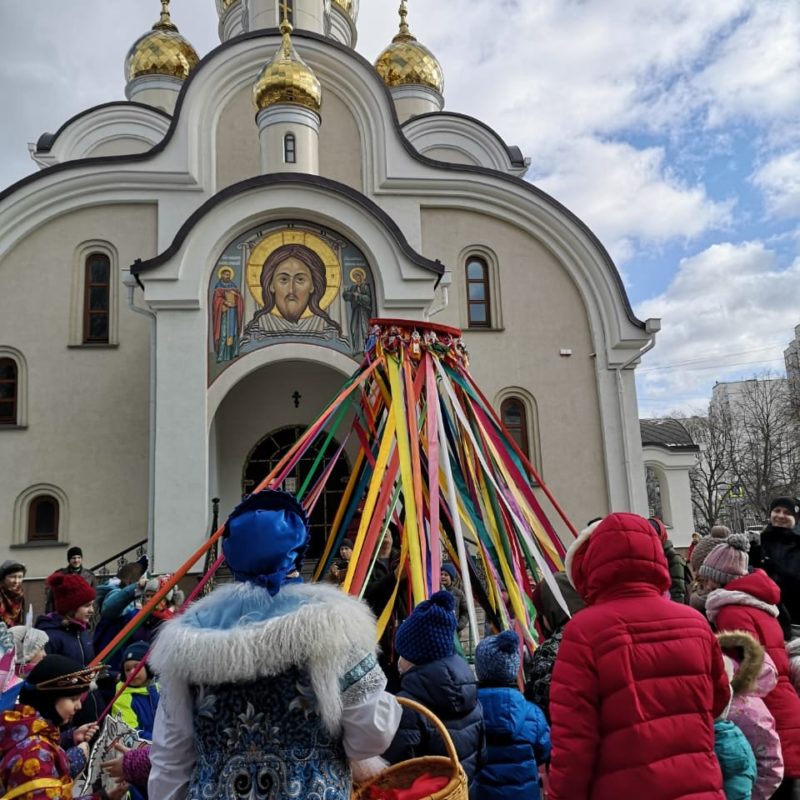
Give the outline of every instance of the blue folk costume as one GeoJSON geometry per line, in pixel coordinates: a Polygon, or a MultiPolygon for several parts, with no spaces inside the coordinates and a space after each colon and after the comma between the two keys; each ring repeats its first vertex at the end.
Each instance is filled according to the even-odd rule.
{"type": "Polygon", "coordinates": [[[156,715],[148,794],[161,800],[258,799],[349,800],[351,789],[350,763],[377,756],[389,745],[402,713],[395,699],[384,691],[385,677],[377,664],[375,619],[365,604],[326,584],[303,585],[297,574],[308,542],[307,520],[300,504],[284,492],[263,491],[246,499],[229,518],[223,543],[224,554],[237,582],[220,588],[191,607],[185,614],[163,625],[149,660],[160,679],[161,701],[156,715]]]}

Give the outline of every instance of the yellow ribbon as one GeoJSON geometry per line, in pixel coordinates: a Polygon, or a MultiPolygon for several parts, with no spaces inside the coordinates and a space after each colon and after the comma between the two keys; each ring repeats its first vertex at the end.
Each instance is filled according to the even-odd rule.
{"type": "Polygon", "coordinates": [[[422,557],[417,518],[412,465],[402,384],[399,373],[399,364],[394,358],[388,357],[387,363],[392,399],[392,409],[397,435],[396,435],[405,508],[404,541],[408,542],[413,601],[415,606],[426,599],[426,589],[422,568],[422,557]]]}

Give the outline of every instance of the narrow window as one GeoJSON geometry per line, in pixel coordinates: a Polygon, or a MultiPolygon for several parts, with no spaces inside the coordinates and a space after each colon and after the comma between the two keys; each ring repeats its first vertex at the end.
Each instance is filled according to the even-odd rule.
{"type": "Polygon", "coordinates": [[[296,163],[296,139],[294,134],[289,133],[284,136],[284,163],[296,163]]]}
{"type": "Polygon", "coordinates": [[[85,266],[84,287],[84,310],[83,343],[109,343],[110,265],[110,260],[107,255],[100,253],[93,253],[88,256],[85,266]]]}
{"type": "Polygon", "coordinates": [[[473,328],[487,328],[491,326],[489,283],[488,264],[482,259],[474,257],[468,260],[466,267],[468,314],[468,327],[473,328]]]}
{"type": "Polygon", "coordinates": [[[32,499],[28,508],[28,515],[27,538],[29,542],[48,541],[58,541],[59,509],[59,503],[55,497],[48,495],[41,495],[32,499]]]}
{"type": "Polygon", "coordinates": [[[18,374],[17,362],[11,358],[0,358],[0,425],[17,425],[18,374]]]}
{"type": "Polygon", "coordinates": [[[525,456],[530,460],[530,455],[528,443],[528,427],[526,410],[523,401],[518,398],[511,397],[504,400],[501,405],[501,418],[504,425],[525,456]]]}

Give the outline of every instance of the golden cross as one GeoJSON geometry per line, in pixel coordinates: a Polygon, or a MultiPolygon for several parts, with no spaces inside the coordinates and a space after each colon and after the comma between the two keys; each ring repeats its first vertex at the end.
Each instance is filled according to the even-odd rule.
{"type": "Polygon", "coordinates": [[[283,0],[279,5],[279,7],[283,13],[282,22],[288,22],[291,20],[289,18],[290,12],[294,12],[292,6],[287,0],[283,0]]]}

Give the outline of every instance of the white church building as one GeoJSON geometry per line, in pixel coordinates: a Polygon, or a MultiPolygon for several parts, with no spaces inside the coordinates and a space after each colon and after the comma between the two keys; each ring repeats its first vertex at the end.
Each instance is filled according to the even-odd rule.
{"type": "MultiPolygon", "coordinates": [[[[30,149],[39,170],[0,192],[0,559],[18,558],[36,578],[64,564],[67,544],[80,544],[90,564],[147,537],[155,571],[173,570],[209,536],[212,498],[218,497],[223,518],[311,423],[361,361],[366,325],[372,316],[434,321],[462,328],[474,376],[576,526],[615,509],[648,512],[634,376],[640,353],[651,346],[660,321],[636,319],[616,267],[595,234],[568,209],[523,178],[530,161],[483,122],[444,107],[444,75],[436,56],[415,39],[403,1],[397,34],[373,64],[356,51],[358,0],[231,0],[217,0],[221,44],[201,59],[180,33],[165,1],[155,25],[134,42],[125,61],[125,97],[78,113],[30,149]]],[[[313,523],[322,528],[329,521],[347,476],[345,466],[330,481],[313,523]]]]}

